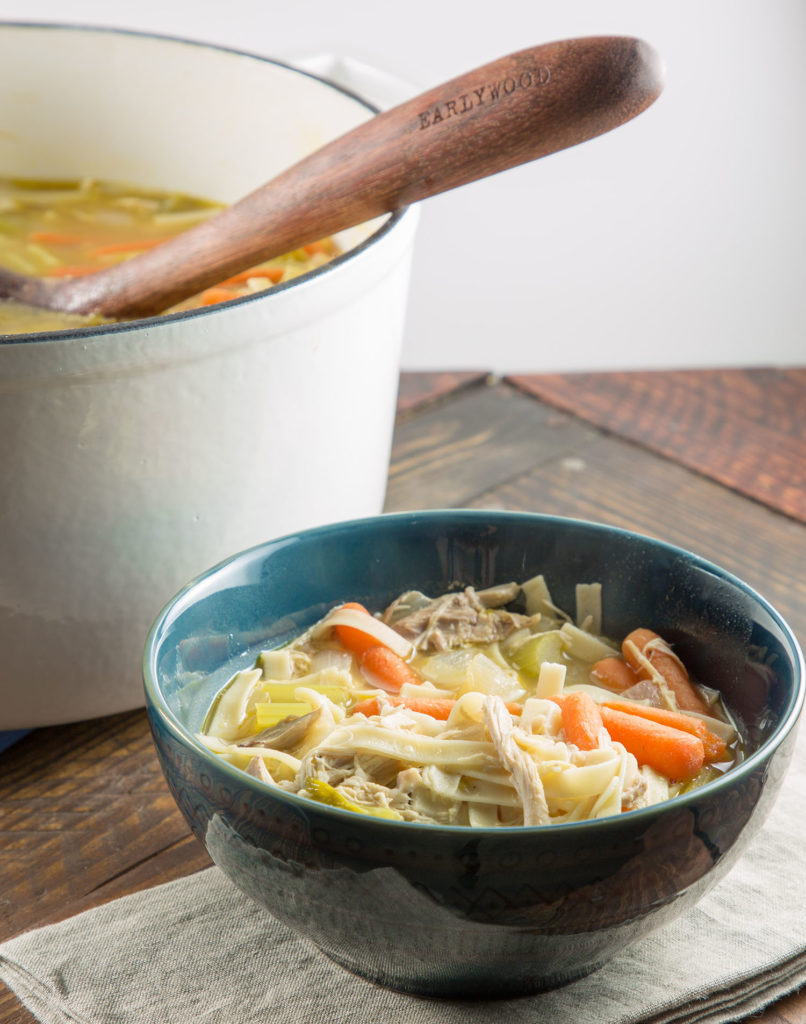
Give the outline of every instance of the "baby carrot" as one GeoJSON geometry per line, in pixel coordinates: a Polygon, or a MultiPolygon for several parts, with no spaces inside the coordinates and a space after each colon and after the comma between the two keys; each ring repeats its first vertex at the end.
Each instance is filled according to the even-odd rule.
{"type": "Polygon", "coordinates": [[[725,741],[715,733],[708,731],[703,741],[705,754],[705,762],[710,764],[719,761],[724,760],[727,754],[727,745],[725,741]]]}
{"type": "Polygon", "coordinates": [[[634,715],[690,733],[703,742],[705,763],[711,763],[724,759],[727,751],[727,745],[723,739],[708,729],[706,723],[699,718],[668,710],[625,701],[605,701],[601,706],[634,715]]]}
{"type": "Polygon", "coordinates": [[[679,708],[706,714],[708,710],[707,704],[694,687],[685,668],[677,657],[668,650],[662,649],[666,646],[660,636],[649,629],[640,628],[631,632],[623,641],[622,650],[626,661],[631,665],[639,679],[651,678],[651,672],[636,654],[636,650],[646,658],[654,669],[662,676],[674,694],[679,708]]]}
{"type": "Polygon", "coordinates": [[[561,710],[563,727],[568,742],[583,750],[592,750],[599,747],[599,738],[603,725],[602,717],[598,706],[591,696],[583,691],[573,691],[568,693],[549,698],[559,705],[561,710]]]}
{"type": "Polygon", "coordinates": [[[615,692],[622,692],[634,686],[639,680],[632,668],[623,659],[614,656],[603,659],[594,664],[591,670],[591,675],[597,683],[615,692]]]}
{"type": "Polygon", "coordinates": [[[392,650],[376,642],[361,653],[359,657],[360,667],[363,673],[371,683],[393,693],[398,692],[404,683],[420,684],[421,680],[411,666],[392,650]]]}
{"type": "Polygon", "coordinates": [[[701,719],[670,710],[644,705],[636,702],[618,701],[603,701],[602,706],[626,713],[633,714],[692,734],[704,741],[708,733],[707,726],[701,719]]]}
{"type": "MultiPolygon", "coordinates": [[[[370,635],[352,626],[335,625],[335,631],[343,646],[353,653],[360,655],[371,647],[379,645],[377,639],[370,635]]],[[[348,602],[340,606],[344,609],[350,609],[362,612],[369,615],[368,610],[361,604],[357,602],[348,602]]]]}
{"type": "Polygon", "coordinates": [[[692,778],[700,771],[704,763],[705,752],[702,740],[686,732],[634,715],[602,706],[600,711],[604,725],[613,741],[620,743],[635,756],[640,765],[647,765],[674,782],[692,778]]]}

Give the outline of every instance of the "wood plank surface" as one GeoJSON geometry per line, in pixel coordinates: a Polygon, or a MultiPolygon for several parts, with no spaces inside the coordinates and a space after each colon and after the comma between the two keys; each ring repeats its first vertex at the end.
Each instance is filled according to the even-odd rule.
{"type": "Polygon", "coordinates": [[[575,449],[584,439],[595,436],[595,430],[569,416],[535,401],[502,384],[489,383],[459,392],[449,402],[427,408],[413,418],[403,418],[396,431],[390,468],[386,505],[387,511],[464,505],[480,491],[491,489],[525,472],[538,462],[575,449]]]}
{"type": "Polygon", "coordinates": [[[483,382],[488,377],[486,373],[479,371],[468,371],[466,372],[436,372],[426,373],[404,372],[400,375],[397,407],[399,415],[405,415],[426,404],[437,401],[441,398],[455,394],[461,390],[483,382]]]}
{"type": "MultiPolygon", "coordinates": [[[[690,467],[689,442],[663,453],[657,440],[629,439],[636,427],[626,411],[615,432],[597,427],[594,413],[575,415],[551,401],[539,400],[523,380],[497,381],[482,374],[404,376],[387,493],[387,510],[455,506],[520,509],[575,516],[619,525],[671,541],[709,557],[744,578],[783,611],[802,641],[806,640],[806,574],[801,573],[806,527],[797,515],[777,510],[736,482],[721,481],[712,467],[690,467]]],[[[136,891],[197,871],[210,864],[209,856],[191,834],[167,789],[150,738],[145,712],[135,711],[105,719],[36,730],[0,755],[0,940],[136,891]]],[[[759,425],[796,442],[800,419],[792,404],[800,382],[798,374],[768,381],[776,397],[768,401],[741,378],[709,378],[709,387],[722,380],[724,416],[734,423],[758,417],[759,425]]],[[[806,992],[778,1002],[757,1019],[764,1024],[806,1024],[806,992]]],[[[0,985],[0,1024],[31,1024],[33,1017],[0,985]]],[[[586,386],[591,408],[606,407],[607,386],[598,376],[586,386]]],[[[612,381],[611,402],[638,390],[636,381],[627,386],[620,375],[604,375],[612,381]]],[[[738,435],[735,425],[722,431],[726,453],[738,435]]],[[[747,462],[741,451],[735,456],[743,476],[747,462]]]]}
{"type": "Polygon", "coordinates": [[[796,519],[806,523],[806,368],[758,368],[746,369],[692,370],[633,372],[612,374],[518,375],[507,379],[517,388],[607,430],[642,445],[796,519]]]}

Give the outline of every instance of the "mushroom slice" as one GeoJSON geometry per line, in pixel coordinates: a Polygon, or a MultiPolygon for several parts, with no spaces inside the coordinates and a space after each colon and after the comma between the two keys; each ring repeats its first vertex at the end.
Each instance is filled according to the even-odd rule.
{"type": "Polygon", "coordinates": [[[244,741],[237,745],[242,746],[263,746],[282,751],[287,751],[296,746],[302,741],[321,713],[321,708],[317,708],[306,714],[295,717],[290,716],[244,741]]]}

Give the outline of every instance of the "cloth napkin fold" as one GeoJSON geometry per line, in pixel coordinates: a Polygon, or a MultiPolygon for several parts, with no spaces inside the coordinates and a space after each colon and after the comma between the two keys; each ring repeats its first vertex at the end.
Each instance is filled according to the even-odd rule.
{"type": "Polygon", "coordinates": [[[583,1018],[603,1024],[685,1024],[699,1020],[717,1024],[752,1014],[806,982],[806,898],[800,885],[806,863],[806,817],[801,810],[806,792],[806,729],[802,731],[788,776],[765,826],[733,869],[710,894],[681,918],[639,942],[594,974],[554,991],[517,999],[489,1001],[431,1000],[388,991],[349,974],[250,901],[215,868],[120,899],[60,923],[22,934],[0,946],[0,977],[39,1020],[51,1024],[261,1024],[497,1024],[502,1019],[511,1024],[575,1024],[583,1018]]]}

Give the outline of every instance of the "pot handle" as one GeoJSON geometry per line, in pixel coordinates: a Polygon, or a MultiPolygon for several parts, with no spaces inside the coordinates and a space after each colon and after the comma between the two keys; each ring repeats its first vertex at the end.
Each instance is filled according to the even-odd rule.
{"type": "Polygon", "coordinates": [[[381,110],[389,109],[416,95],[422,91],[422,86],[415,85],[387,72],[352,58],[329,54],[328,53],[289,58],[289,63],[300,70],[309,72],[363,98],[381,110]]]}

